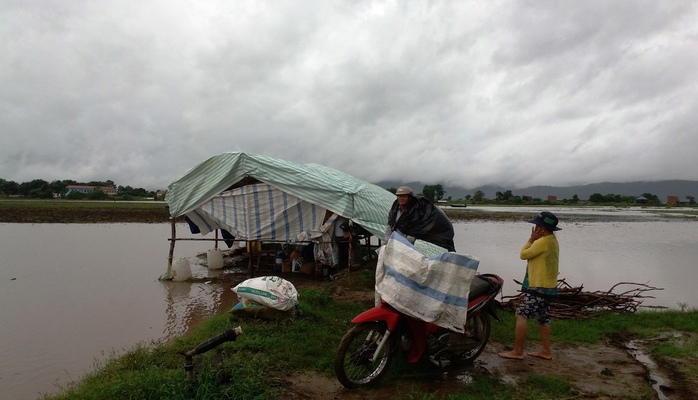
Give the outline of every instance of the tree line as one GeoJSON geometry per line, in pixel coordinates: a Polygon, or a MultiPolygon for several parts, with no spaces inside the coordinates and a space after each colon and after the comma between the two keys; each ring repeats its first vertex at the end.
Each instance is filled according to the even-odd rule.
{"type": "MultiPolygon", "coordinates": [[[[580,199],[578,195],[573,195],[571,199],[564,199],[552,201],[526,196],[513,195],[513,190],[497,191],[493,199],[486,198],[484,192],[479,190],[470,195],[466,195],[464,199],[458,200],[454,200],[450,197],[445,198],[449,202],[469,202],[475,204],[503,204],[512,205],[535,204],[573,204],[587,203],[600,205],[601,204],[634,204],[657,205],[663,204],[657,195],[650,193],[644,193],[639,196],[632,196],[612,194],[605,194],[595,193],[590,195],[588,199],[580,199]]],[[[437,202],[443,199],[446,192],[441,184],[436,184],[432,185],[425,185],[420,194],[433,202],[437,202]]],[[[692,205],[696,204],[695,197],[691,196],[686,196],[686,203],[692,205]]],[[[394,194],[397,188],[389,188],[388,190],[394,194]]]]}
{"type": "Polygon", "coordinates": [[[66,194],[68,185],[79,185],[101,187],[117,187],[117,192],[116,198],[124,200],[147,198],[155,198],[155,192],[147,190],[143,188],[134,188],[130,186],[116,186],[113,180],[99,181],[81,182],[73,180],[56,180],[49,182],[42,179],[35,179],[31,181],[19,183],[13,181],[0,178],[0,197],[20,197],[44,199],[54,198],[58,197],[68,199],[85,199],[96,200],[113,199],[114,197],[97,188],[92,193],[82,193],[75,191],[66,194]]]}

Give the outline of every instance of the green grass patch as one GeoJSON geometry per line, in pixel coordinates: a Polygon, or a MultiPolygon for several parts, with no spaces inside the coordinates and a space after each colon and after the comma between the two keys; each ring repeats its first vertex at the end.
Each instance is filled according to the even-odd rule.
{"type": "MultiPolygon", "coordinates": [[[[590,345],[599,343],[608,338],[614,338],[618,335],[629,338],[652,338],[660,336],[662,333],[676,331],[698,333],[698,311],[693,310],[688,312],[674,311],[644,311],[633,313],[618,314],[601,312],[589,319],[575,320],[553,320],[551,326],[553,342],[565,343],[575,345],[590,345]]],[[[502,319],[501,323],[493,321],[491,339],[503,343],[513,343],[515,319],[514,313],[500,310],[497,315],[502,319]]],[[[527,338],[531,340],[540,340],[537,321],[528,321],[527,338]]]]}
{"type": "Polygon", "coordinates": [[[302,314],[293,320],[287,319],[258,320],[236,319],[227,314],[213,317],[187,334],[162,345],[152,347],[140,345],[117,357],[113,358],[80,381],[63,388],[59,395],[45,397],[58,400],[79,399],[143,399],[147,398],[180,399],[223,399],[227,398],[262,399],[276,398],[281,389],[275,377],[295,371],[310,370],[331,375],[334,351],[344,333],[349,329],[351,318],[367,308],[366,304],[336,302],[330,293],[322,290],[309,289],[300,291],[302,314]],[[244,334],[235,341],[226,343],[211,351],[194,357],[198,372],[194,381],[186,379],[184,369],[184,357],[177,353],[189,350],[209,338],[217,335],[237,324],[243,326],[244,334]],[[216,354],[220,349],[222,361],[218,362],[216,354]]]}
{"type": "MultiPolygon", "coordinates": [[[[320,288],[299,289],[302,314],[294,319],[254,319],[235,317],[225,314],[212,317],[183,336],[157,345],[138,345],[123,354],[115,355],[84,378],[63,388],[59,394],[45,398],[59,400],[90,399],[273,399],[282,398],[286,385],[279,377],[304,371],[312,371],[329,377],[333,376],[333,358],[341,338],[350,327],[352,318],[372,305],[370,301],[337,301],[333,293],[338,283],[332,282],[320,288]],[[200,343],[238,324],[242,326],[245,333],[234,342],[228,342],[211,351],[194,357],[197,373],[195,379],[188,379],[184,370],[184,357],[177,353],[192,349],[200,343]]],[[[398,357],[380,387],[395,387],[393,398],[424,399],[512,399],[550,399],[571,397],[569,381],[557,376],[530,376],[515,387],[505,384],[492,375],[473,372],[472,382],[443,393],[425,390],[426,380],[404,378],[411,376],[420,376],[434,367],[427,362],[411,364],[398,357]]],[[[663,332],[678,331],[696,334],[698,316],[696,312],[656,311],[631,314],[600,314],[591,319],[578,321],[553,320],[552,342],[591,345],[603,341],[620,331],[632,337],[644,338],[655,337],[663,332]]],[[[491,340],[502,343],[513,343],[514,313],[499,311],[502,322],[493,322],[491,340]]],[[[682,347],[669,343],[658,343],[654,351],[667,357],[695,357],[696,345],[691,342],[682,347]]],[[[357,289],[372,288],[372,281],[360,271],[341,282],[357,289]]],[[[529,323],[529,340],[539,340],[537,323],[529,323]]]]}

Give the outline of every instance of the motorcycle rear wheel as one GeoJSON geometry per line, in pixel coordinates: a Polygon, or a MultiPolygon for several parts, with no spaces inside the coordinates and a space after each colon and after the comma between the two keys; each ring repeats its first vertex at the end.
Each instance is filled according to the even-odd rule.
{"type": "Polygon", "coordinates": [[[483,312],[471,317],[467,318],[466,322],[464,335],[468,336],[471,339],[477,341],[476,347],[458,354],[458,358],[457,362],[460,364],[465,364],[472,363],[483,351],[489,339],[491,330],[491,322],[489,316],[483,312]]]}
{"type": "Polygon", "coordinates": [[[377,322],[365,322],[355,326],[347,332],[341,341],[334,360],[334,369],[338,380],[345,387],[350,389],[372,385],[386,373],[394,355],[392,351],[395,337],[391,335],[374,361],[370,361],[379,343],[387,332],[385,324],[377,322]]]}

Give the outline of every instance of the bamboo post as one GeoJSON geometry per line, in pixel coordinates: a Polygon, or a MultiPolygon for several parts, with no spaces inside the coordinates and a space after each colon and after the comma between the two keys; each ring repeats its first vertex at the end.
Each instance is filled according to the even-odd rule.
{"type": "Polygon", "coordinates": [[[252,246],[250,245],[250,241],[246,241],[246,246],[248,254],[248,277],[251,278],[253,277],[253,272],[252,253],[252,246]]]}
{"type": "Polygon", "coordinates": [[[349,235],[348,256],[347,273],[350,273],[353,260],[353,234],[350,233],[349,235]]]}
{"type": "Polygon", "coordinates": [[[171,225],[171,235],[167,269],[166,273],[160,279],[172,279],[172,265],[175,246],[176,238],[176,226],[174,218],[170,217],[171,225]]]}

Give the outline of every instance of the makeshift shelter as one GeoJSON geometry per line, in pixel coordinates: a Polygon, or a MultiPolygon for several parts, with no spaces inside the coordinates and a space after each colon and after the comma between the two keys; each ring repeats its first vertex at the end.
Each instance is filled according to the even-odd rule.
{"type": "MultiPolygon", "coordinates": [[[[183,176],[169,185],[165,198],[172,219],[183,216],[204,235],[219,230],[231,234],[235,240],[277,242],[326,242],[336,219],[343,217],[381,239],[387,226],[387,215],[396,196],[382,188],[336,170],[317,164],[300,164],[265,156],[240,152],[229,152],[214,156],[191,169],[183,176]]],[[[176,236],[173,222],[173,236],[171,242],[168,268],[171,268],[176,236]]]]}

